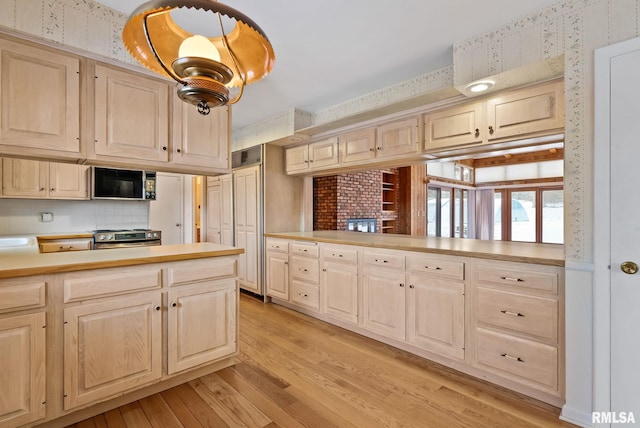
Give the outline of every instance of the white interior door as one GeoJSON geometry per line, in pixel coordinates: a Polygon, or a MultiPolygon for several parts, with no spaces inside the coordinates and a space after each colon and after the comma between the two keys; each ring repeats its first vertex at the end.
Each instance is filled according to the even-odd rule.
{"type": "Polygon", "coordinates": [[[611,57],[610,66],[611,77],[610,82],[611,93],[610,106],[610,182],[611,202],[610,206],[611,230],[611,248],[610,269],[611,289],[611,411],[616,412],[632,412],[640,419],[640,371],[638,367],[640,360],[640,337],[637,330],[640,325],[640,273],[634,273],[633,268],[634,264],[640,264],[640,226],[638,219],[640,212],[640,199],[637,194],[640,184],[640,176],[638,172],[638,161],[640,157],[640,88],[638,81],[640,66],[640,49],[611,57]],[[625,273],[625,261],[630,269],[625,273]]]}
{"type": "Polygon", "coordinates": [[[150,202],[149,217],[149,222],[150,228],[162,231],[162,244],[180,244],[184,242],[183,226],[184,206],[184,199],[183,176],[180,174],[157,173],[156,183],[157,191],[157,199],[150,202]]]}

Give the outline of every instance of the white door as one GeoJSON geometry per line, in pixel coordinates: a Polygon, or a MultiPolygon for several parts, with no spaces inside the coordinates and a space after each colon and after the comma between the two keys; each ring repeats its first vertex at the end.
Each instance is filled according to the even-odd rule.
{"type": "Polygon", "coordinates": [[[151,229],[162,230],[162,244],[179,244],[183,243],[183,224],[184,202],[183,176],[179,174],[157,173],[156,191],[157,199],[150,202],[149,217],[149,224],[151,229]]]}
{"type": "Polygon", "coordinates": [[[595,147],[595,237],[594,258],[595,262],[594,287],[594,358],[595,364],[594,411],[612,411],[619,419],[624,411],[627,418],[632,411],[636,422],[640,424],[640,342],[638,334],[640,323],[640,274],[626,268],[624,263],[630,268],[640,263],[640,227],[637,222],[640,211],[638,161],[640,157],[640,87],[637,83],[640,66],[640,38],[598,50],[596,54],[596,88],[595,111],[596,124],[595,147]]]}

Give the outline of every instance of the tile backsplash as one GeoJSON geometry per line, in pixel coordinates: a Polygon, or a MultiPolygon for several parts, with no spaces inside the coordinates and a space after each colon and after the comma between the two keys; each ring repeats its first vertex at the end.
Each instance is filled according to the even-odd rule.
{"type": "Polygon", "coordinates": [[[84,200],[80,201],[62,200],[0,199],[0,235],[29,234],[40,234],[66,232],[84,232],[99,229],[147,228],[149,223],[149,201],[141,201],[84,200]],[[53,220],[49,222],[40,222],[40,215],[43,211],[53,213],[53,220]]]}

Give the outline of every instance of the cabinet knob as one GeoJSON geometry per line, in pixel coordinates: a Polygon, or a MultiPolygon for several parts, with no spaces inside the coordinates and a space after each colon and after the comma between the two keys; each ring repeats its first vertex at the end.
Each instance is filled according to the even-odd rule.
{"type": "Polygon", "coordinates": [[[369,151],[373,152],[375,149],[374,148],[370,148],[369,151]]]}
{"type": "Polygon", "coordinates": [[[327,269],[325,268],[322,269],[323,272],[327,272],[327,269]]]}
{"type": "Polygon", "coordinates": [[[475,135],[476,139],[478,136],[479,138],[480,132],[479,128],[476,128],[475,131],[475,135]]]}
{"type": "Polygon", "coordinates": [[[488,129],[489,129],[489,133],[492,135],[494,133],[494,129],[493,126],[489,126],[488,129]]]}
{"type": "Polygon", "coordinates": [[[412,283],[409,287],[410,289],[414,289],[415,287],[412,283]]]}
{"type": "Polygon", "coordinates": [[[177,303],[175,302],[174,302],[170,305],[173,307],[177,307],[177,303]]]}
{"type": "Polygon", "coordinates": [[[166,145],[165,147],[164,145],[162,148],[163,151],[166,151],[167,149],[166,145]]]}
{"type": "Polygon", "coordinates": [[[382,149],[381,145],[380,147],[379,145],[377,148],[378,151],[381,151],[382,149]]]}
{"type": "Polygon", "coordinates": [[[161,309],[161,307],[160,306],[156,306],[155,309],[156,311],[160,311],[161,309]]]}
{"type": "Polygon", "coordinates": [[[177,151],[176,149],[177,153],[181,153],[181,149],[177,149],[177,151]]]}
{"type": "Polygon", "coordinates": [[[55,188],[51,188],[50,191],[55,191],[55,188]]]}
{"type": "Polygon", "coordinates": [[[404,283],[400,283],[399,285],[400,287],[404,287],[406,285],[404,283]]]}
{"type": "Polygon", "coordinates": [[[44,191],[45,189],[44,188],[40,188],[40,191],[44,191]]]}
{"type": "Polygon", "coordinates": [[[310,162],[314,162],[314,160],[312,159],[310,160],[308,161],[310,162]]]}

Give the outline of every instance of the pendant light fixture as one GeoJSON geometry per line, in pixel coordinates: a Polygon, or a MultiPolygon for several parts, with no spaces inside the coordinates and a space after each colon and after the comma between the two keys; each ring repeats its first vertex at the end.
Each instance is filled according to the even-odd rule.
{"type": "Polygon", "coordinates": [[[183,101],[196,105],[201,114],[208,115],[210,108],[236,103],[242,95],[245,86],[261,79],[272,70],[275,59],[273,49],[266,35],[255,22],[237,10],[214,0],[157,0],[144,3],[131,14],[123,29],[122,38],[125,46],[133,58],[148,69],[178,82],[177,94],[183,101]],[[236,93],[230,100],[230,87],[236,93]]]}

